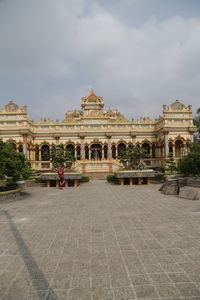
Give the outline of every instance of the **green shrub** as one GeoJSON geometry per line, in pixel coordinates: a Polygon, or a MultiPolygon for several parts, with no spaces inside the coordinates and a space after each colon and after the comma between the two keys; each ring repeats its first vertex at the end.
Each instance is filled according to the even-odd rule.
{"type": "Polygon", "coordinates": [[[81,177],[80,182],[84,183],[85,182],[89,182],[90,181],[90,177],[88,176],[82,176],[82,179],[81,177]]]}
{"type": "Polygon", "coordinates": [[[107,175],[107,181],[110,182],[116,182],[117,179],[115,175],[111,174],[107,175]]]}
{"type": "Polygon", "coordinates": [[[35,178],[35,182],[38,183],[43,183],[44,181],[42,177],[38,176],[35,178]]]}
{"type": "Polygon", "coordinates": [[[165,180],[166,176],[164,173],[157,173],[156,175],[155,173],[154,180],[159,181],[165,180]]]}
{"type": "Polygon", "coordinates": [[[190,147],[190,152],[185,156],[179,160],[178,164],[178,168],[179,172],[185,176],[200,176],[200,143],[194,142],[196,143],[191,144],[190,147]]]}
{"type": "Polygon", "coordinates": [[[17,189],[19,187],[17,183],[13,182],[7,182],[7,185],[3,187],[0,187],[0,192],[8,191],[17,189]]]}

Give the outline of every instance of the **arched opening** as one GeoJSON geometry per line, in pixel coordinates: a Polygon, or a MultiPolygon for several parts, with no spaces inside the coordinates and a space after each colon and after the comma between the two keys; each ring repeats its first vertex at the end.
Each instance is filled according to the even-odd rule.
{"type": "Polygon", "coordinates": [[[23,152],[23,145],[21,143],[18,147],[18,151],[21,152],[23,152]]]}
{"type": "Polygon", "coordinates": [[[92,144],[90,148],[91,150],[91,159],[96,160],[101,160],[102,156],[102,145],[100,144],[92,144]]]}
{"type": "Polygon", "coordinates": [[[113,144],[111,148],[112,154],[112,158],[115,159],[116,159],[116,146],[114,145],[113,144]]]}
{"type": "Polygon", "coordinates": [[[104,145],[104,150],[103,148],[104,154],[104,158],[107,159],[108,157],[108,149],[107,145],[104,145]]]}
{"type": "Polygon", "coordinates": [[[119,146],[117,148],[118,156],[122,156],[126,151],[126,144],[122,143],[121,143],[117,145],[119,146]]]}
{"type": "Polygon", "coordinates": [[[49,160],[49,156],[50,152],[49,147],[48,145],[42,145],[41,150],[41,160],[44,161],[48,161],[49,160]]]}
{"type": "Polygon", "coordinates": [[[16,151],[16,144],[15,143],[11,143],[12,146],[15,151],[16,151]]]}
{"type": "Polygon", "coordinates": [[[38,161],[39,161],[39,148],[37,145],[35,148],[35,160],[38,161]]]}
{"type": "Polygon", "coordinates": [[[75,148],[73,144],[69,144],[66,146],[66,150],[70,152],[71,152],[71,153],[74,159],[75,157],[75,148]]]}
{"type": "Polygon", "coordinates": [[[152,158],[155,158],[156,154],[155,155],[156,150],[154,149],[156,149],[155,144],[152,144],[152,158]]]}
{"type": "Polygon", "coordinates": [[[86,145],[84,149],[85,151],[85,159],[89,160],[89,147],[86,145]]]}
{"type": "Polygon", "coordinates": [[[173,154],[173,145],[171,141],[169,144],[169,154],[173,154]]]}
{"type": "Polygon", "coordinates": [[[143,148],[146,152],[146,154],[150,155],[150,144],[146,142],[142,144],[142,150],[143,148]]]}
{"type": "Polygon", "coordinates": [[[76,147],[77,159],[78,160],[82,159],[81,158],[81,147],[79,145],[76,147]]]}
{"type": "Polygon", "coordinates": [[[181,152],[183,144],[184,143],[180,140],[177,140],[175,143],[175,156],[177,157],[181,157],[181,152]]]}

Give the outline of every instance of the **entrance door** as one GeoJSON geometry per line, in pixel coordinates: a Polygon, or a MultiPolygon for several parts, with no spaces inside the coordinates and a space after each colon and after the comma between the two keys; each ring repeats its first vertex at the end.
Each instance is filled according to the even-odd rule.
{"type": "Polygon", "coordinates": [[[101,160],[102,156],[102,148],[101,144],[92,144],[90,148],[91,150],[91,159],[94,160],[101,160]]]}

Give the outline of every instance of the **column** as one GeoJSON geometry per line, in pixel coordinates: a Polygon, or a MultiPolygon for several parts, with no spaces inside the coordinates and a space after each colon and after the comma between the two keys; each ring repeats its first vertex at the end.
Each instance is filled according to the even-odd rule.
{"type": "Polygon", "coordinates": [[[21,135],[23,136],[23,151],[25,155],[26,158],[28,158],[27,147],[27,141],[28,135],[26,134],[21,135]]]}
{"type": "Polygon", "coordinates": [[[78,148],[74,147],[74,154],[75,162],[77,159],[77,149],[78,148]]]}
{"type": "Polygon", "coordinates": [[[102,160],[104,160],[104,146],[102,146],[102,160]]]}
{"type": "Polygon", "coordinates": [[[107,153],[108,159],[112,159],[112,155],[111,144],[111,136],[107,136],[108,138],[108,155],[107,153]]]}
{"type": "Polygon", "coordinates": [[[78,184],[79,182],[76,178],[74,181],[74,187],[78,187],[78,184]]]}
{"type": "Polygon", "coordinates": [[[59,136],[55,136],[56,144],[56,145],[60,145],[59,144],[60,137],[59,136]]]}
{"type": "Polygon", "coordinates": [[[120,178],[118,179],[119,185],[124,185],[124,178],[120,178]]]}
{"type": "Polygon", "coordinates": [[[85,155],[84,142],[84,136],[82,136],[80,137],[81,141],[81,160],[85,160],[85,155]]]}
{"type": "Polygon", "coordinates": [[[173,157],[175,157],[175,144],[173,144],[173,157]]]}
{"type": "Polygon", "coordinates": [[[41,161],[41,148],[39,148],[39,161],[41,161]]]}
{"type": "Polygon", "coordinates": [[[168,140],[168,133],[165,133],[165,157],[168,157],[169,153],[169,149],[168,140]]]}
{"type": "Polygon", "coordinates": [[[88,151],[89,149],[89,160],[91,160],[91,150],[89,146],[88,151]]]}

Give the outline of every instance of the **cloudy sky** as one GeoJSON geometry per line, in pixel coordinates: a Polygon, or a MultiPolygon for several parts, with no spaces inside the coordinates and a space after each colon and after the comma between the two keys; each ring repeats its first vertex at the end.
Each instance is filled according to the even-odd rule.
{"type": "Polygon", "coordinates": [[[162,105],[170,103],[177,99],[186,104],[192,104],[195,111],[200,104],[200,0],[194,0],[55,0],[0,0],[0,106],[6,105],[10,99],[21,105],[28,105],[29,115],[36,120],[41,117],[47,117],[63,119],[67,110],[80,108],[81,97],[87,95],[92,87],[97,94],[103,97],[107,108],[116,108],[130,118],[147,115],[154,118],[162,112],[162,105]]]}

